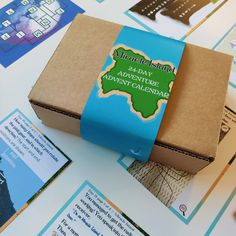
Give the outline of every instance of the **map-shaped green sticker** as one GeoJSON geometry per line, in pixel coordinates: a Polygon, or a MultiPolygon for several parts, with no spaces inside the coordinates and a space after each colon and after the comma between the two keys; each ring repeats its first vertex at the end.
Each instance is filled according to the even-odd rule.
{"type": "Polygon", "coordinates": [[[99,97],[107,97],[115,94],[120,95],[127,96],[131,111],[138,115],[143,120],[149,120],[155,117],[161,107],[162,103],[167,103],[173,82],[175,78],[175,69],[170,62],[154,61],[148,58],[144,53],[127,47],[123,45],[119,45],[114,47],[110,55],[113,62],[105,71],[101,73],[98,80],[99,88],[99,97]]]}

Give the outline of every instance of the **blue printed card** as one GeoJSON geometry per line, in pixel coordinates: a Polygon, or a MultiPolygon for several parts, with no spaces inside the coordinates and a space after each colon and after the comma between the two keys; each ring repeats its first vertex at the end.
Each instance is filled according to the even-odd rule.
{"type": "Polygon", "coordinates": [[[4,8],[0,9],[0,63],[5,67],[7,67],[13,63],[32,49],[59,30],[72,21],[78,13],[84,13],[84,10],[69,0],[16,0],[5,6],[4,8]]]}

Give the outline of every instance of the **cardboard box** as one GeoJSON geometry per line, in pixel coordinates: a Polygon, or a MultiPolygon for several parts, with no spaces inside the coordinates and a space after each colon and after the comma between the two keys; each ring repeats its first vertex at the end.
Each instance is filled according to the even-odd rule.
{"type": "MultiPolygon", "coordinates": [[[[221,122],[232,59],[231,56],[189,44],[186,44],[182,59],[165,113],[150,159],[165,164],[170,165],[178,169],[185,170],[192,173],[196,173],[214,160],[216,154],[221,122]]],[[[122,27],[123,26],[86,16],[82,15],[78,15],[71,26],[32,90],[29,96],[30,103],[40,119],[47,125],[59,129],[79,135],[80,133],[80,118],[87,100],[108,55],[122,27]]]]}

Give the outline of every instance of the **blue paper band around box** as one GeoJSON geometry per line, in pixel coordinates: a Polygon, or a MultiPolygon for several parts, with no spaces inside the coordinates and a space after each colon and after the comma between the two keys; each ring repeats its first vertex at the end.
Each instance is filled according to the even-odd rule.
{"type": "Polygon", "coordinates": [[[142,161],[147,161],[152,150],[165,110],[166,106],[177,71],[184,51],[185,43],[150,33],[145,32],[128,27],[123,27],[115,42],[90,95],[82,115],[81,122],[81,136],[85,139],[96,144],[109,148],[142,161]]]}

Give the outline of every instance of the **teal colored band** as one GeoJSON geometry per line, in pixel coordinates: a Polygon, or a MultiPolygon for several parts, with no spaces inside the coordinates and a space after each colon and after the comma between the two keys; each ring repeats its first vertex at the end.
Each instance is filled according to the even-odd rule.
{"type": "Polygon", "coordinates": [[[84,139],[111,149],[142,161],[147,161],[151,152],[160,126],[171,90],[181,59],[186,43],[128,27],[123,27],[115,42],[92,91],[83,112],[81,122],[81,135],[84,139]]]}

